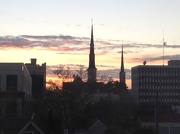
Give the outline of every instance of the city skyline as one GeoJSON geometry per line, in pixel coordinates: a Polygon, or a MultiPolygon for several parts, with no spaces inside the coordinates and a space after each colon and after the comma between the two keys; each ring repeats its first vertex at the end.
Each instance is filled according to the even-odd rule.
{"type": "MultiPolygon", "coordinates": [[[[118,69],[120,72],[121,54],[121,47],[123,44],[124,52],[124,66],[126,70],[127,79],[130,79],[130,69],[134,66],[143,64],[143,61],[146,60],[148,65],[154,64],[163,65],[163,37],[167,44],[164,50],[165,50],[164,63],[167,64],[167,60],[179,59],[180,30],[178,26],[180,21],[179,14],[180,10],[178,6],[180,2],[177,0],[172,1],[168,0],[158,0],[160,1],[151,0],[145,1],[139,0],[135,2],[131,0],[125,1],[120,0],[108,1],[88,1],[84,2],[81,0],[74,2],[70,0],[66,1],[58,1],[54,0],[50,3],[47,1],[27,1],[26,3],[20,0],[16,1],[11,1],[10,0],[1,2],[0,17],[1,17],[0,26],[1,31],[0,34],[0,51],[1,55],[0,60],[2,62],[29,62],[30,58],[37,58],[39,64],[46,62],[48,67],[61,64],[80,64],[88,66],[88,59],[90,39],[91,19],[93,19],[94,33],[94,45],[95,49],[97,70],[118,69]]],[[[117,74],[117,79],[118,77],[119,71],[117,74]]],[[[129,88],[131,86],[127,83],[129,88]]]]}

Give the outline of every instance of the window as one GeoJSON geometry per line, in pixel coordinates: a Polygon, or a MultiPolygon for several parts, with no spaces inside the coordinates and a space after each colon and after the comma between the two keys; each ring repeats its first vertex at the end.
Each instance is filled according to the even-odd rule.
{"type": "Polygon", "coordinates": [[[6,80],[6,87],[7,89],[5,90],[10,91],[17,91],[17,75],[7,75],[6,80]]]}

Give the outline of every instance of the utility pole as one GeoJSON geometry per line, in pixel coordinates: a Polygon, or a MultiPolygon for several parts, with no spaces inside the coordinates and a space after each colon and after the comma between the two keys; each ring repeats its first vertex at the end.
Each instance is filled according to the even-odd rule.
{"type": "Polygon", "coordinates": [[[156,88],[155,93],[156,91],[155,100],[155,134],[158,134],[159,133],[158,128],[159,130],[159,126],[158,121],[159,123],[158,116],[158,90],[156,88]]]}
{"type": "Polygon", "coordinates": [[[163,67],[164,65],[164,48],[166,44],[166,42],[164,40],[164,29],[163,32],[163,41],[162,39],[163,43],[163,67]]]}

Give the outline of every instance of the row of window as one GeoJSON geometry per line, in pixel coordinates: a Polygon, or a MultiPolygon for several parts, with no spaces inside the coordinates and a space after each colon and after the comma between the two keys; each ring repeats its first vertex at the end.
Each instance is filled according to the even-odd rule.
{"type": "MultiPolygon", "coordinates": [[[[160,99],[157,101],[162,102],[180,102],[180,99],[160,99]]],[[[150,99],[140,99],[139,102],[154,102],[154,100],[150,99]]]]}
{"type": "Polygon", "coordinates": [[[140,74],[138,75],[143,76],[180,76],[180,73],[174,72],[173,74],[172,72],[170,73],[171,72],[167,73],[163,73],[157,72],[159,73],[155,72],[156,73],[150,72],[140,72],[140,74]]]}
{"type": "Polygon", "coordinates": [[[162,85],[158,86],[156,86],[149,84],[143,84],[145,85],[140,85],[140,89],[180,89],[180,86],[175,85],[169,86],[162,85]]]}
{"type": "Polygon", "coordinates": [[[166,78],[162,77],[158,78],[147,77],[146,77],[139,78],[139,81],[142,82],[170,82],[172,83],[175,82],[173,83],[180,82],[180,79],[178,78],[166,78]]]}
{"type": "Polygon", "coordinates": [[[180,72],[180,68],[161,68],[163,67],[155,68],[146,68],[142,67],[142,69],[141,67],[139,71],[143,73],[151,72],[154,73],[179,73],[180,72]]]}
{"type": "MultiPolygon", "coordinates": [[[[163,95],[167,96],[165,95],[170,96],[168,95],[173,96],[180,96],[180,91],[179,93],[175,92],[177,93],[174,93],[170,92],[172,93],[166,92],[159,92],[158,95],[162,96],[160,95],[165,96],[163,95]]],[[[139,95],[156,95],[156,93],[154,92],[143,92],[139,93],[139,95]]]]}

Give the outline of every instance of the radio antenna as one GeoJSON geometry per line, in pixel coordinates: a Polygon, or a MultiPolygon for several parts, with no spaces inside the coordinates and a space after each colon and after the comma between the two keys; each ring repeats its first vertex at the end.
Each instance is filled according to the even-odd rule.
{"type": "Polygon", "coordinates": [[[163,67],[164,65],[164,47],[166,44],[166,42],[164,40],[164,28],[163,30],[163,67]]]}

